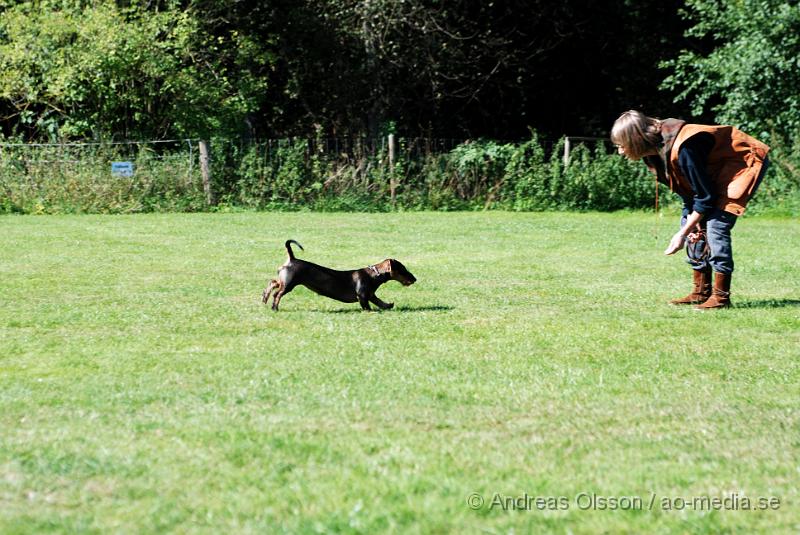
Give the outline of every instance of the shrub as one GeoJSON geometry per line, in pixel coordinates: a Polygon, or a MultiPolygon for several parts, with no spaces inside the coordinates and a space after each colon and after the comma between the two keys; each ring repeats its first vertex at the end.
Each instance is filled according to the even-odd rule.
{"type": "MultiPolygon", "coordinates": [[[[605,143],[575,145],[566,164],[563,159],[564,139],[549,150],[533,131],[529,140],[516,144],[482,140],[463,143],[448,151],[434,151],[424,143],[401,140],[394,163],[390,167],[386,149],[360,141],[349,144],[346,150],[326,151],[318,140],[286,140],[239,144],[219,138],[211,141],[213,178],[217,207],[207,207],[195,151],[187,154],[185,143],[173,146],[138,145],[130,146],[109,145],[28,147],[5,145],[0,154],[0,211],[25,213],[74,212],[125,213],[147,211],[192,211],[210,209],[300,210],[350,211],[503,209],[520,211],[543,210],[590,210],[649,209],[654,205],[655,179],[640,162],[631,162],[610,152],[605,143]],[[110,161],[122,158],[135,161],[135,177],[110,177],[110,161]],[[396,185],[394,202],[390,193],[393,180],[396,185]]],[[[772,167],[752,205],[754,213],[770,210],[798,213],[800,146],[788,147],[777,144],[772,154],[772,167]]],[[[661,204],[679,204],[679,199],[660,186],[661,204]]]]}

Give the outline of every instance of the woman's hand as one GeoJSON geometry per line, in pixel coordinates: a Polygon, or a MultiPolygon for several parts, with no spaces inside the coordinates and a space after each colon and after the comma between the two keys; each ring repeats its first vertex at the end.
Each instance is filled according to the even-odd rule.
{"type": "Polygon", "coordinates": [[[701,238],[703,231],[700,225],[696,224],[690,233],[686,235],[687,241],[692,244],[697,242],[701,238]]]}
{"type": "Polygon", "coordinates": [[[664,252],[665,255],[671,255],[683,248],[684,243],[686,238],[684,236],[681,232],[677,232],[672,238],[668,247],[664,252]]]}

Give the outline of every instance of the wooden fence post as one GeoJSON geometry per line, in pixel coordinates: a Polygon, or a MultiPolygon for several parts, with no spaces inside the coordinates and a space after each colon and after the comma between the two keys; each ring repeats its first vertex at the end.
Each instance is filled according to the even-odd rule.
{"type": "Polygon", "coordinates": [[[563,159],[563,162],[565,167],[569,164],[572,142],[576,142],[576,144],[582,142],[596,142],[600,141],[607,142],[611,141],[607,138],[599,137],[573,136],[565,136],[563,159]]]}
{"type": "Polygon", "coordinates": [[[395,160],[395,138],[394,134],[388,134],[388,155],[390,174],[390,197],[392,206],[394,207],[396,202],[396,185],[394,164],[395,160]]]}
{"type": "Polygon", "coordinates": [[[208,206],[212,206],[214,202],[213,192],[211,186],[211,179],[210,162],[208,144],[206,141],[200,141],[199,144],[200,160],[200,164],[203,186],[208,206]]]}

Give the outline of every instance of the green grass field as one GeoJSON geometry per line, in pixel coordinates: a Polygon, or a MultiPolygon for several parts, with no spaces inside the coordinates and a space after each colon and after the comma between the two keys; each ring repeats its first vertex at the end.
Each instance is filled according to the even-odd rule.
{"type": "Polygon", "coordinates": [[[656,239],[654,214],[517,214],[481,213],[315,214],[306,213],[103,216],[5,216],[0,222],[0,533],[325,533],[793,533],[800,530],[800,284],[797,274],[800,226],[796,219],[744,218],[734,231],[737,268],[733,283],[735,309],[706,314],[664,304],[689,290],[692,275],[680,257],[663,257],[676,217],[662,218],[656,239]],[[277,314],[260,303],[261,290],[285,258],[283,240],[294,237],[306,247],[298,256],[340,269],[360,267],[390,256],[400,259],[419,279],[414,287],[388,283],[378,294],[396,310],[370,313],[298,289],[285,297],[277,314]],[[743,501],[774,498],[766,510],[701,510],[703,497],[743,501]],[[518,510],[503,510],[498,501],[520,497],[518,510]],[[549,499],[558,510],[537,510],[536,496],[549,499]]]}

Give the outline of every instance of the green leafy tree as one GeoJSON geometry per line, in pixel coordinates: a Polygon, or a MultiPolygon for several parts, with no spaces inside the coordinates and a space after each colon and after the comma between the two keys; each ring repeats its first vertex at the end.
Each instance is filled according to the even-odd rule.
{"type": "Polygon", "coordinates": [[[800,130],[800,3],[777,0],[688,0],[684,15],[695,22],[687,34],[690,38],[710,40],[716,45],[708,55],[685,50],[675,59],[661,64],[674,72],[663,81],[663,88],[679,91],[678,98],[690,102],[694,114],[712,110],[718,122],[737,125],[749,132],[767,139],[770,135],[784,141],[797,135],[800,130]]]}
{"type": "MultiPolygon", "coordinates": [[[[374,133],[402,113],[402,122],[418,131],[455,130],[460,127],[466,133],[472,129],[469,124],[449,126],[467,116],[478,118],[475,122],[493,125],[498,119],[496,111],[499,104],[508,101],[518,102],[526,96],[525,80],[531,79],[542,61],[576,32],[575,25],[571,23],[572,9],[568,3],[543,1],[475,2],[463,0],[436,2],[421,0],[310,0],[348,36],[348,41],[361,48],[364,79],[370,88],[364,121],[367,131],[374,133]]],[[[520,109],[503,110],[504,114],[519,116],[520,109]]]]}
{"type": "Polygon", "coordinates": [[[0,96],[19,133],[35,138],[161,138],[173,136],[206,136],[240,128],[247,113],[257,107],[266,82],[250,74],[247,68],[238,69],[237,60],[246,57],[251,64],[268,61],[268,57],[256,42],[234,31],[222,36],[207,37],[192,11],[169,5],[149,10],[136,3],[121,8],[111,1],[87,3],[68,1],[23,3],[7,9],[0,20],[0,96]]]}
{"type": "Polygon", "coordinates": [[[299,136],[353,136],[386,134],[511,139],[525,136],[531,125],[548,135],[604,134],[620,110],[632,107],[656,109],[665,99],[655,88],[662,78],[655,65],[676,47],[686,23],[675,14],[682,0],[666,0],[655,3],[615,0],[609,2],[524,0],[496,2],[397,0],[0,0],[0,120],[0,130],[33,138],[217,136],[255,138],[299,136]],[[640,36],[652,33],[652,20],[658,20],[658,34],[643,40],[640,36]]]}

